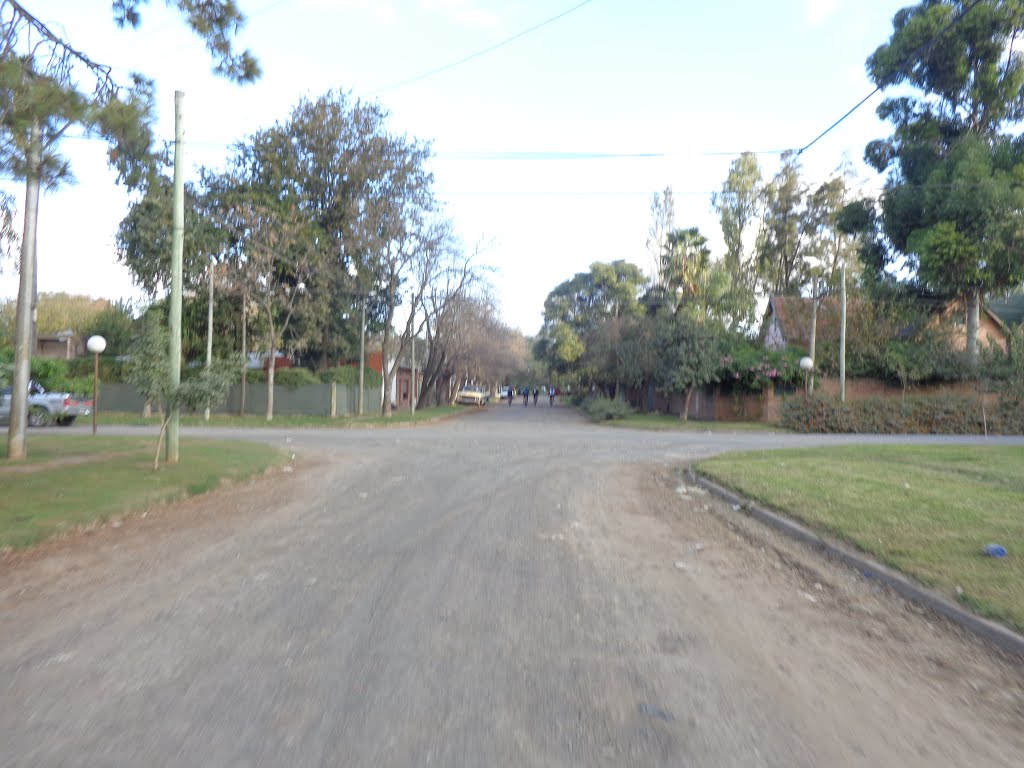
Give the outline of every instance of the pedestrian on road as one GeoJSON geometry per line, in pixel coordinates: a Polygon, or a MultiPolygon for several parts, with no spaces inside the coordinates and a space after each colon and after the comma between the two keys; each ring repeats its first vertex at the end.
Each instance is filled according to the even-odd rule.
{"type": "Polygon", "coordinates": [[[549,407],[553,407],[555,396],[555,388],[552,386],[548,388],[549,400],[549,407]]]}
{"type": "Polygon", "coordinates": [[[507,392],[508,405],[511,407],[513,401],[515,390],[513,387],[509,386],[507,392]]]}
{"type": "Polygon", "coordinates": [[[539,395],[539,388],[535,387],[533,391],[533,402],[536,407],[537,403],[539,395]]]}
{"type": "Polygon", "coordinates": [[[528,387],[524,387],[522,391],[523,397],[523,401],[524,407],[528,406],[529,400],[530,391],[528,387]]]}

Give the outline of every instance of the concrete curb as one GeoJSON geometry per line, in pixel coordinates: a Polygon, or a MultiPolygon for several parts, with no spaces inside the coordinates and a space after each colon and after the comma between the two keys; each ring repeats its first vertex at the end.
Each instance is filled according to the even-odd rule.
{"type": "Polygon", "coordinates": [[[760,506],[709,480],[698,475],[689,467],[687,472],[691,481],[757,520],[804,544],[819,550],[828,557],[856,570],[865,576],[883,583],[902,596],[956,623],[965,629],[1009,654],[1024,657],[1024,636],[1008,628],[970,612],[946,597],[911,580],[907,577],[872,560],[864,554],[824,539],[808,528],[775,512],[760,506]]]}

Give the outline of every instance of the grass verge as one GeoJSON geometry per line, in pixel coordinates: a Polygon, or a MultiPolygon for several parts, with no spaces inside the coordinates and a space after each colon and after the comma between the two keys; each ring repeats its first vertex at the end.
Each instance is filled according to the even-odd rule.
{"type": "MultiPolygon", "coordinates": [[[[441,406],[418,410],[412,415],[408,410],[396,411],[387,419],[377,413],[354,416],[343,416],[332,419],[328,416],[300,415],[276,415],[269,423],[263,414],[248,414],[241,416],[230,414],[212,414],[208,423],[201,414],[183,414],[180,421],[183,426],[195,427],[208,426],[264,428],[269,427],[296,428],[341,428],[399,426],[429,422],[455,415],[467,409],[460,406],[441,406]]],[[[98,417],[100,425],[159,426],[159,416],[144,417],[136,413],[116,412],[101,412],[98,417]]]]}
{"type": "Polygon", "coordinates": [[[700,462],[694,470],[750,498],[850,543],[880,560],[984,614],[1024,632],[1024,448],[999,446],[850,446],[731,454],[700,462]],[[987,543],[1003,544],[1010,554],[1002,559],[986,556],[982,550],[987,543]]]}
{"type": "Polygon", "coordinates": [[[655,431],[684,431],[720,433],[725,432],[789,432],[776,425],[759,422],[733,422],[723,421],[681,420],[678,416],[658,413],[637,413],[625,417],[596,422],[608,426],[650,430],[655,431]]]}
{"type": "MultiPolygon", "coordinates": [[[[0,550],[26,548],[63,532],[143,510],[149,506],[207,492],[224,483],[252,476],[283,460],[284,454],[269,446],[241,441],[181,440],[179,464],[153,472],[151,463],[156,442],[151,438],[29,434],[29,460],[0,467],[0,550]]],[[[6,445],[2,446],[0,457],[6,458],[6,445]]]]}

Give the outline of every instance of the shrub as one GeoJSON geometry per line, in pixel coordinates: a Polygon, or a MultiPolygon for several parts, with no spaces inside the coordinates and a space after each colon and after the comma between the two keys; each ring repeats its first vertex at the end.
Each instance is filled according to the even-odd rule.
{"type": "Polygon", "coordinates": [[[626,402],[619,400],[613,400],[602,397],[586,397],[582,403],[582,408],[592,419],[599,421],[625,418],[633,414],[634,410],[626,402]]]}
{"type": "MultiPolygon", "coordinates": [[[[337,384],[349,387],[358,387],[359,377],[359,368],[355,366],[341,366],[323,370],[318,373],[318,377],[322,382],[329,383],[333,382],[337,384]]],[[[382,383],[382,375],[377,371],[370,368],[364,368],[364,388],[379,388],[382,383]]]]}
{"type": "Polygon", "coordinates": [[[275,372],[275,385],[283,386],[289,389],[295,389],[302,386],[314,385],[322,383],[319,377],[308,369],[296,367],[277,369],[275,372]]]}
{"type": "Polygon", "coordinates": [[[93,379],[91,369],[87,375],[73,375],[69,369],[69,361],[63,359],[45,358],[35,357],[31,362],[31,377],[39,382],[46,390],[56,392],[66,392],[83,395],[93,392],[93,379]]]}
{"type": "Polygon", "coordinates": [[[909,397],[903,402],[894,399],[874,398],[843,403],[834,398],[823,396],[788,399],[783,406],[782,426],[801,432],[891,434],[979,434],[984,431],[1006,433],[1019,433],[1024,422],[1024,409],[1009,401],[1002,401],[989,412],[984,412],[978,398],[959,395],[909,397]]]}
{"type": "Polygon", "coordinates": [[[759,393],[775,385],[786,386],[795,386],[803,381],[803,373],[799,367],[800,351],[792,348],[781,350],[768,350],[745,341],[735,345],[722,357],[717,375],[718,381],[728,384],[731,390],[736,393],[759,393]]]}

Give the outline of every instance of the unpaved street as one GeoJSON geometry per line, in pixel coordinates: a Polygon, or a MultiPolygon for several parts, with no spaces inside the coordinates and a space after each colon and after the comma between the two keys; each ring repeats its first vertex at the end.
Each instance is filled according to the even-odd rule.
{"type": "Polygon", "coordinates": [[[485,408],[452,421],[415,429],[245,432],[295,451],[295,469],[62,542],[0,565],[0,762],[4,765],[316,766],[655,765],[678,766],[975,766],[1024,764],[1024,675],[1021,668],[861,577],[769,532],[686,484],[681,469],[689,459],[731,448],[807,445],[836,439],[750,435],[662,434],[598,428],[584,423],[569,409],[514,405],[485,408]]]}

